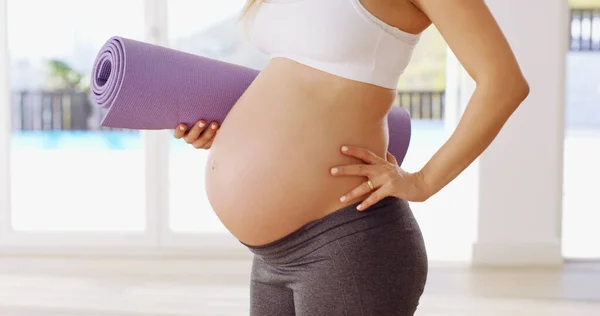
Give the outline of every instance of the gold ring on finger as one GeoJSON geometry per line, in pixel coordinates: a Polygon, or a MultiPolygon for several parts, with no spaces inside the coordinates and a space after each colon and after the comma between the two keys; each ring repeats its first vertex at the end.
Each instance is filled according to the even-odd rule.
{"type": "Polygon", "coordinates": [[[374,188],[374,186],[371,180],[368,180],[367,183],[368,187],[369,185],[370,190],[373,190],[374,188]]]}

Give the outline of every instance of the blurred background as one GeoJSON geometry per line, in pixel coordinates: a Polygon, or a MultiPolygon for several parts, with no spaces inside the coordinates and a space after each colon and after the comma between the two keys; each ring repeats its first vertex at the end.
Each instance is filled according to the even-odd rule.
{"type": "MultiPolygon", "coordinates": [[[[7,169],[0,181],[0,246],[0,315],[55,315],[95,315],[80,302],[90,300],[90,310],[128,314],[126,310],[145,310],[139,302],[151,302],[142,291],[118,301],[95,279],[88,284],[79,279],[49,279],[58,275],[94,273],[110,276],[119,275],[139,286],[142,270],[165,277],[185,270],[203,280],[235,282],[229,273],[218,272],[219,258],[241,264],[235,275],[245,275],[247,257],[214,215],[204,194],[203,171],[207,153],[171,138],[169,132],[142,132],[101,128],[102,110],[92,105],[88,96],[91,66],[100,47],[113,35],[151,42],[187,52],[259,69],[265,66],[268,59],[247,44],[235,20],[245,0],[1,0],[6,19],[0,18],[6,41],[0,45],[8,54],[0,68],[9,74],[7,104],[0,100],[0,109],[9,115],[9,128],[0,130],[0,168],[7,169]],[[46,271],[44,280],[33,278],[46,271]],[[30,299],[33,292],[40,300],[30,299]]],[[[548,229],[556,236],[560,251],[559,271],[570,265],[600,274],[600,229],[600,205],[598,180],[600,173],[600,0],[569,0],[568,11],[552,18],[565,29],[551,37],[564,37],[564,64],[547,72],[549,77],[560,75],[561,87],[542,86],[546,91],[536,93],[565,96],[556,101],[565,112],[561,116],[561,154],[553,168],[548,173],[562,171],[549,181],[560,181],[560,196],[547,196],[561,204],[549,213],[554,219],[539,218],[539,227],[529,217],[531,231],[548,229]]],[[[451,63],[456,63],[438,31],[433,26],[425,32],[410,65],[398,86],[396,105],[408,109],[413,119],[413,140],[403,168],[416,171],[441,145],[455,126],[457,109],[465,96],[457,96],[456,90],[470,85],[459,80],[451,63]]],[[[413,208],[425,235],[430,261],[443,267],[456,267],[461,271],[476,263],[478,236],[497,215],[481,218],[482,194],[475,182],[488,183],[474,167],[466,171],[456,183],[425,203],[414,203],[413,208]]],[[[171,295],[185,295],[201,308],[232,305],[230,299],[239,299],[239,310],[244,310],[245,289],[229,290],[223,285],[213,286],[224,291],[197,291],[199,299],[183,289],[171,295]]],[[[523,28],[548,18],[543,9],[526,8],[546,3],[540,0],[523,2],[513,8],[523,28]]],[[[150,312],[168,315],[244,315],[215,308],[215,312],[189,311],[184,305],[165,302],[150,312]]],[[[600,287],[574,285],[582,296],[570,297],[575,301],[600,302],[600,287]]],[[[494,274],[494,282],[526,280],[537,273],[532,271],[507,277],[494,274]]],[[[458,309],[445,313],[442,307],[453,308],[439,296],[439,315],[467,315],[458,309]]],[[[485,308],[477,315],[496,315],[492,312],[517,302],[513,301],[485,308]]],[[[544,284],[562,281],[564,275],[553,270],[544,284]]],[[[169,296],[169,288],[151,288],[158,297],[169,296]]],[[[533,309],[529,315],[554,315],[549,310],[533,309]]],[[[114,293],[122,293],[129,288],[115,281],[114,293]]],[[[554,47],[541,48],[535,53],[552,55],[554,47]]],[[[542,259],[518,263],[548,266],[542,259]]],[[[552,292],[559,298],[569,292],[560,287],[552,292]]],[[[584,315],[566,307],[561,315],[584,315]]],[[[521,226],[513,236],[528,235],[521,226]]],[[[518,315],[513,310],[498,315],[518,315]]],[[[543,151],[546,139],[539,139],[543,151]]],[[[517,47],[525,39],[515,39],[517,47]]],[[[542,243],[537,237],[527,241],[542,243]]],[[[536,115],[527,116],[534,124],[536,115]]],[[[561,1],[551,0],[556,8],[561,1]]],[[[531,292],[543,292],[544,286],[531,292]]],[[[547,115],[541,110],[540,121],[547,115]]],[[[469,280],[466,273],[459,280],[469,280]]]]}

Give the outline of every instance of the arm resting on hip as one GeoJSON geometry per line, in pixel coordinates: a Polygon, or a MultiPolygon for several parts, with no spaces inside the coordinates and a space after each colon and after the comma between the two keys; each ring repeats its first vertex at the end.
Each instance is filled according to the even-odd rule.
{"type": "Polygon", "coordinates": [[[466,169],[491,143],[512,114],[529,94],[529,87],[523,75],[512,50],[500,28],[483,0],[412,0],[413,4],[423,11],[438,29],[462,65],[476,83],[476,88],[456,129],[451,136],[418,173],[430,196],[439,191],[466,169]]]}

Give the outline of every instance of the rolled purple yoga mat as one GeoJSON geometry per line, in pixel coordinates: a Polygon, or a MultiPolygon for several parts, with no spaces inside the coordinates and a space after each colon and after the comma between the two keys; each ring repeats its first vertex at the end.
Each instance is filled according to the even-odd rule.
{"type": "MultiPolygon", "coordinates": [[[[227,114],[259,73],[257,70],[134,40],[118,37],[111,37],[99,51],[93,66],[91,82],[91,96],[93,103],[108,110],[101,125],[107,127],[143,130],[154,130],[173,129],[179,124],[183,123],[189,126],[200,120],[223,122],[227,114]]],[[[399,163],[403,161],[409,146],[411,135],[411,125],[409,113],[402,108],[394,107],[388,114],[390,142],[388,150],[396,157],[399,163]]]]}

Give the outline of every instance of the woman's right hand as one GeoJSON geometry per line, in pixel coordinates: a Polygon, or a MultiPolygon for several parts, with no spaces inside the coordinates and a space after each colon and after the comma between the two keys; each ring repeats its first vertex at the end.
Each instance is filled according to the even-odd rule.
{"type": "Polygon", "coordinates": [[[174,137],[178,139],[183,138],[187,143],[192,145],[195,149],[209,149],[211,146],[216,135],[218,128],[218,122],[213,122],[208,126],[204,120],[199,120],[190,130],[185,124],[181,124],[177,126],[174,132],[174,137]]]}

